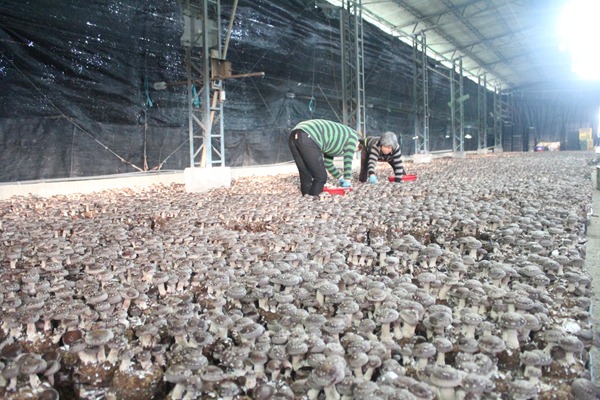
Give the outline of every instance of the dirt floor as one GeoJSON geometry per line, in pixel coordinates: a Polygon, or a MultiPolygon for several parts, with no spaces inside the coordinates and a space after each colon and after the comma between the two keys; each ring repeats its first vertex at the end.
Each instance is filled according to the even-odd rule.
{"type": "MultiPolygon", "coordinates": [[[[593,280],[594,295],[592,297],[592,303],[591,308],[595,329],[598,333],[600,324],[600,293],[598,289],[600,286],[600,191],[597,182],[598,167],[593,167],[591,175],[592,177],[591,181],[594,188],[592,196],[593,208],[593,213],[587,231],[586,256],[586,267],[590,274],[593,280]]],[[[594,348],[591,354],[591,371],[593,380],[597,386],[600,382],[600,349],[594,348]]]]}

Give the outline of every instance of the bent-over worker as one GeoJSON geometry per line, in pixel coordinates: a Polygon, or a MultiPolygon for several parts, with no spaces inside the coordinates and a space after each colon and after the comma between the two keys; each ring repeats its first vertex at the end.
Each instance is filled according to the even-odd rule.
{"type": "Polygon", "coordinates": [[[368,177],[369,183],[377,183],[377,177],[375,173],[375,169],[377,162],[383,161],[388,162],[393,169],[396,181],[400,181],[405,173],[402,163],[401,154],[401,147],[398,142],[396,134],[392,132],[385,132],[379,137],[368,136],[361,141],[362,146],[361,159],[361,168],[359,176],[360,182],[366,182],[368,177]]]}
{"type": "Polygon", "coordinates": [[[322,119],[314,119],[301,122],[293,128],[289,137],[289,146],[298,169],[300,178],[300,188],[303,195],[319,196],[327,180],[327,171],[336,179],[339,179],[340,185],[344,187],[351,187],[352,171],[352,159],[358,143],[358,135],[356,131],[340,123],[322,119]],[[343,156],[343,173],[334,166],[333,160],[335,156],[343,156]]]}

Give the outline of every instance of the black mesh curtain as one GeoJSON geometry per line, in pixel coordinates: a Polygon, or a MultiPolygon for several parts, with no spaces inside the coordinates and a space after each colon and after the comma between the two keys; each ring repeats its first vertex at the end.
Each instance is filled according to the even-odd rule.
{"type": "MultiPolygon", "coordinates": [[[[189,166],[187,88],[184,84],[169,84],[166,90],[154,90],[155,82],[181,83],[186,81],[185,51],[181,44],[183,13],[179,0],[164,0],[159,2],[100,0],[94,2],[38,0],[34,1],[4,0],[0,17],[0,182],[53,178],[76,177],[162,169],[181,169],[189,166]]],[[[264,72],[266,76],[225,80],[226,100],[224,104],[225,154],[226,165],[234,166],[276,163],[292,160],[287,144],[288,131],[298,122],[310,118],[342,120],[339,23],[339,9],[315,7],[314,1],[239,0],[227,57],[235,74],[264,72]]],[[[389,130],[398,134],[405,154],[412,154],[414,129],[412,85],[412,48],[366,23],[364,27],[364,53],[367,135],[377,135],[389,130]]],[[[545,137],[563,136],[568,148],[571,144],[570,132],[590,119],[581,102],[540,102],[528,94],[521,109],[527,116],[516,130],[525,130],[531,122],[540,128],[536,132],[545,137]]],[[[439,72],[430,74],[430,150],[451,149],[448,69],[432,61],[430,67],[439,72]]],[[[465,78],[465,91],[470,97],[465,103],[465,125],[475,126],[477,121],[477,84],[465,78]]],[[[222,0],[222,27],[227,27],[234,0],[222,0]]],[[[478,143],[473,138],[465,143],[466,150],[474,150],[478,143]]]]}

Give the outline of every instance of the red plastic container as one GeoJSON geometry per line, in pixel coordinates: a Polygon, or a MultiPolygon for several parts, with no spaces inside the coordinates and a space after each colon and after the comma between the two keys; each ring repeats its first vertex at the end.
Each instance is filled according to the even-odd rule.
{"type": "MultiPolygon", "coordinates": [[[[402,181],[414,181],[418,178],[417,177],[416,175],[408,175],[408,174],[402,176],[402,181]]],[[[394,182],[396,181],[395,176],[389,176],[388,179],[390,182],[394,182]]]]}
{"type": "Polygon", "coordinates": [[[345,195],[347,191],[348,192],[353,190],[352,188],[334,187],[324,187],[322,192],[326,192],[330,194],[331,195],[345,195]]]}

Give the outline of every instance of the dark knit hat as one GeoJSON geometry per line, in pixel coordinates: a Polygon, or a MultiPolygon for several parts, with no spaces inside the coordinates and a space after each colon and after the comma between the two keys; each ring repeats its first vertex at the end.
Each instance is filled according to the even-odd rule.
{"type": "Polygon", "coordinates": [[[380,146],[390,146],[395,149],[397,146],[398,148],[398,142],[396,134],[392,132],[389,131],[382,134],[379,141],[380,146]]]}

